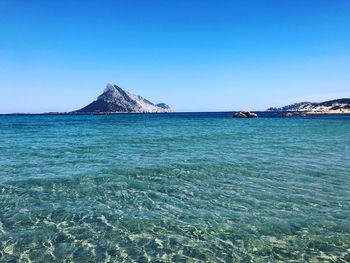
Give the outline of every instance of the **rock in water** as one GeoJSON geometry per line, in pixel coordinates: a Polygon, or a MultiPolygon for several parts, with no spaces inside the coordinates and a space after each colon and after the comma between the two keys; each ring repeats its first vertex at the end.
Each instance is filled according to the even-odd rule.
{"type": "Polygon", "coordinates": [[[236,118],[257,118],[258,116],[258,115],[247,110],[243,110],[243,111],[236,112],[233,117],[236,118]]]}
{"type": "Polygon", "coordinates": [[[103,93],[94,101],[80,110],[75,111],[75,113],[153,113],[172,112],[170,107],[164,103],[154,104],[140,96],[135,95],[127,91],[122,89],[116,85],[111,83],[108,83],[103,93]]]}

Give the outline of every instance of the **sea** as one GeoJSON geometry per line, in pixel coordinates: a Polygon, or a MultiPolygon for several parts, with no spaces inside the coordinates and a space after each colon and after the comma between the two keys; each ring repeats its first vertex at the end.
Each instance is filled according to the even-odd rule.
{"type": "Polygon", "coordinates": [[[258,112],[259,118],[249,119],[232,118],[233,112],[204,113],[131,114],[97,115],[0,115],[0,262],[350,262],[350,115],[316,115],[284,117],[277,112],[258,112]]]}

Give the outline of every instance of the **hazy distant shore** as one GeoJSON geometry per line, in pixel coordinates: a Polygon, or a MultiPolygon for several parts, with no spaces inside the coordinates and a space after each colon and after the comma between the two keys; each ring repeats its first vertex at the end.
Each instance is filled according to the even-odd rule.
{"type": "Polygon", "coordinates": [[[350,114],[350,110],[332,110],[332,111],[316,112],[305,112],[308,114],[350,114]]]}

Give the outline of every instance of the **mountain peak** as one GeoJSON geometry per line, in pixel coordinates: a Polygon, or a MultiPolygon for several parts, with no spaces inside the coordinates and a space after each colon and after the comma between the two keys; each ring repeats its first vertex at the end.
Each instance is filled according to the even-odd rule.
{"type": "Polygon", "coordinates": [[[135,95],[121,88],[113,83],[108,83],[102,94],[96,100],[85,107],[75,112],[86,113],[145,113],[153,113],[170,112],[172,111],[168,105],[161,103],[156,105],[140,96],[135,95]]]}
{"type": "Polygon", "coordinates": [[[120,87],[113,83],[107,83],[106,88],[104,90],[103,94],[106,93],[110,92],[114,93],[115,92],[119,92],[123,90],[120,87]]]}
{"type": "Polygon", "coordinates": [[[116,87],[120,88],[118,86],[113,83],[107,83],[105,90],[104,88],[104,93],[109,91],[113,91],[117,88],[116,87]]]}

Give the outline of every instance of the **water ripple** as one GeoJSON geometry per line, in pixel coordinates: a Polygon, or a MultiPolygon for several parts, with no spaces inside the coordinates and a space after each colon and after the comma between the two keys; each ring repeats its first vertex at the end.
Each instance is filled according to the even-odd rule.
{"type": "Polygon", "coordinates": [[[251,262],[350,262],[350,183],[350,119],[301,118],[240,120],[215,116],[208,118],[202,115],[147,115],[82,116],[12,116],[0,118],[0,262],[7,262],[251,262]]]}

